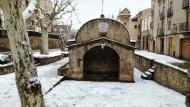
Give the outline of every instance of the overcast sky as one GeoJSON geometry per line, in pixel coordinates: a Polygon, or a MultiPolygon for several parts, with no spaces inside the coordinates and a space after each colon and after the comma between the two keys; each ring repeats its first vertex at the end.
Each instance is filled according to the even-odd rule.
{"type": "MultiPolygon", "coordinates": [[[[73,28],[78,29],[86,22],[90,20],[95,18],[99,18],[101,13],[102,13],[102,0],[76,0],[77,3],[76,10],[77,8],[76,13],[81,23],[78,21],[75,14],[72,15],[72,18],[65,18],[64,20],[68,22],[72,19],[73,20],[73,28]]],[[[152,7],[151,6],[151,0],[104,0],[104,13],[106,17],[108,17],[114,15],[115,19],[119,12],[119,10],[125,9],[123,8],[128,8],[130,11],[132,16],[134,16],[140,11],[144,9],[152,7]]]]}

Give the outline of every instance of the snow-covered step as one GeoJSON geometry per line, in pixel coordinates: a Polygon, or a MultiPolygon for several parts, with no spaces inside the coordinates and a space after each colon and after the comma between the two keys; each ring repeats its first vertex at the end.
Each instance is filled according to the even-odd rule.
{"type": "Polygon", "coordinates": [[[148,71],[146,71],[145,74],[148,75],[152,75],[152,73],[148,71]]]}
{"type": "Polygon", "coordinates": [[[154,66],[150,67],[153,69],[156,67],[154,66]]]}
{"type": "Polygon", "coordinates": [[[145,79],[146,80],[153,80],[153,73],[152,73],[149,71],[145,71],[142,75],[141,73],[141,78],[145,79]]]}
{"type": "Polygon", "coordinates": [[[40,66],[40,63],[35,63],[36,66],[40,66]]]}
{"type": "Polygon", "coordinates": [[[146,79],[147,81],[148,78],[146,74],[142,73],[141,76],[142,79],[146,79]]]}
{"type": "Polygon", "coordinates": [[[148,69],[148,71],[151,71],[149,72],[154,73],[154,70],[152,69],[148,69]]]}

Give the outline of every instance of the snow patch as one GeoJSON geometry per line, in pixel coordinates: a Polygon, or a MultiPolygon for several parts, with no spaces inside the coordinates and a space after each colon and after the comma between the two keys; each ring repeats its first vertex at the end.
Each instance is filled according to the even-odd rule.
{"type": "Polygon", "coordinates": [[[64,52],[60,50],[57,50],[53,51],[52,52],[50,51],[48,55],[42,54],[39,52],[34,52],[33,57],[37,58],[41,58],[52,57],[59,56],[63,54],[64,54],[64,52]]]}
{"type": "Polygon", "coordinates": [[[31,87],[35,87],[39,86],[40,82],[38,78],[36,77],[32,77],[34,78],[30,78],[27,83],[27,89],[31,90],[33,88],[31,87]]]}
{"type": "Polygon", "coordinates": [[[63,54],[69,54],[69,51],[64,51],[63,54]]]}

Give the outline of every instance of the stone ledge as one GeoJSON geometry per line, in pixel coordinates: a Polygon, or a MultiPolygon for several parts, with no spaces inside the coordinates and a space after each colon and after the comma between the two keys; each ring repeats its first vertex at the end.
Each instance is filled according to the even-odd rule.
{"type": "Polygon", "coordinates": [[[9,65],[0,67],[0,75],[2,75],[14,72],[14,68],[12,64],[9,65]]]}
{"type": "Polygon", "coordinates": [[[44,57],[42,58],[34,57],[35,62],[39,64],[40,65],[46,65],[60,60],[65,56],[63,55],[57,55],[59,56],[49,57],[44,57]]]}
{"type": "Polygon", "coordinates": [[[167,87],[176,91],[185,95],[187,94],[188,90],[188,77],[186,72],[181,71],[181,69],[176,69],[175,67],[167,65],[168,64],[163,64],[147,58],[143,57],[144,56],[135,55],[136,65],[137,68],[143,72],[147,70],[153,66],[154,66],[154,81],[163,86],[167,87]]]}

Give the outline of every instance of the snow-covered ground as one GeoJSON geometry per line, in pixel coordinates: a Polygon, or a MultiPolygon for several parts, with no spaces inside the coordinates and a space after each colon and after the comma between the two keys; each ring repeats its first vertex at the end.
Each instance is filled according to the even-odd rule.
{"type": "Polygon", "coordinates": [[[135,54],[142,56],[149,59],[153,60],[157,62],[171,67],[179,70],[186,73],[189,71],[186,69],[181,68],[172,64],[173,63],[185,63],[185,61],[181,60],[168,56],[160,54],[158,54],[151,52],[140,50],[135,50],[135,54]]]}
{"type": "MultiPolygon", "coordinates": [[[[96,82],[74,81],[64,81],[50,92],[48,94],[44,94],[45,102],[47,107],[185,107],[185,96],[172,90],[159,85],[152,81],[148,81],[140,79],[140,72],[136,68],[134,73],[135,77],[135,83],[131,83],[109,82],[96,82]]],[[[9,74],[0,76],[0,85],[1,83],[0,92],[0,107],[20,107],[20,102],[17,90],[16,89],[14,73],[9,74]]],[[[57,73],[57,68],[58,68],[68,62],[68,58],[64,58],[63,60],[47,65],[37,67],[38,71],[39,78],[42,84],[42,89],[44,93],[58,81],[61,77],[56,75],[57,73]]]]}

